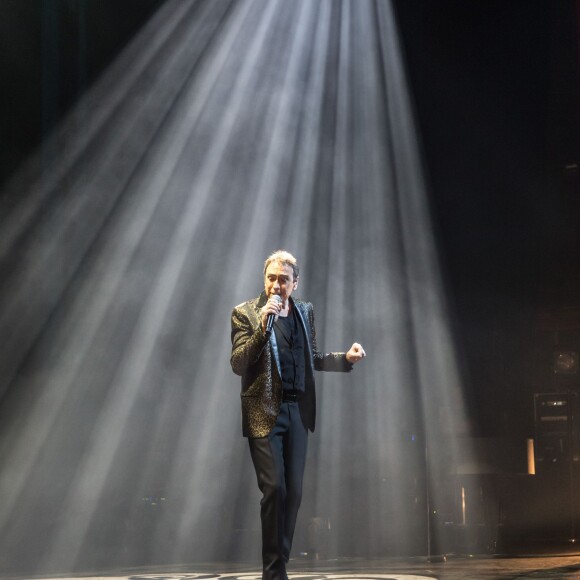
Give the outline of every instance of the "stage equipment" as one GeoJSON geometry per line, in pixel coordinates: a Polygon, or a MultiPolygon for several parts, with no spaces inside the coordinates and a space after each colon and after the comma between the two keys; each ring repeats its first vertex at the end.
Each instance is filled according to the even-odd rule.
{"type": "Polygon", "coordinates": [[[534,394],[534,403],[536,443],[536,465],[539,473],[561,483],[561,495],[567,494],[568,498],[569,528],[569,542],[576,542],[578,505],[576,498],[576,491],[578,475],[578,466],[580,459],[580,432],[578,420],[578,393],[574,392],[565,393],[534,394]]]}
{"type": "Polygon", "coordinates": [[[578,371],[578,352],[567,350],[556,350],[553,354],[553,372],[556,374],[576,374],[578,371]]]}

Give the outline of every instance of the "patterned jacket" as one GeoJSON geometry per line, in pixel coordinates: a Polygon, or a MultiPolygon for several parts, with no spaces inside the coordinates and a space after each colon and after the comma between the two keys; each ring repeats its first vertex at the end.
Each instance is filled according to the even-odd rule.
{"type": "MultiPolygon", "coordinates": [[[[266,293],[262,292],[260,296],[236,306],[232,311],[231,328],[232,351],[230,361],[234,373],[241,376],[242,428],[244,436],[254,438],[267,436],[273,427],[280,409],[282,394],[282,386],[279,355],[274,331],[268,340],[262,328],[260,311],[267,301],[266,293]]],[[[315,427],[316,405],[314,370],[349,372],[353,365],[347,361],[344,353],[320,353],[317,348],[313,309],[312,304],[290,297],[291,304],[296,310],[300,324],[304,333],[306,349],[305,374],[305,394],[299,403],[302,420],[305,426],[313,432],[315,427]]]]}

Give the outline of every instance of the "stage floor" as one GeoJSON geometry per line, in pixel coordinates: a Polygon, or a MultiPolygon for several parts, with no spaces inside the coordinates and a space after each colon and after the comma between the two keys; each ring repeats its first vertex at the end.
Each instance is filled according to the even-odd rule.
{"type": "MultiPolygon", "coordinates": [[[[565,580],[580,579],[580,554],[558,556],[488,557],[448,557],[446,561],[429,562],[424,558],[402,559],[341,559],[318,562],[295,561],[290,563],[288,574],[290,580],[423,580],[430,579],[453,580],[565,580]]],[[[261,575],[254,566],[213,563],[211,564],[169,565],[68,575],[20,576],[0,576],[4,580],[56,580],[213,580],[259,580],[261,575]]]]}

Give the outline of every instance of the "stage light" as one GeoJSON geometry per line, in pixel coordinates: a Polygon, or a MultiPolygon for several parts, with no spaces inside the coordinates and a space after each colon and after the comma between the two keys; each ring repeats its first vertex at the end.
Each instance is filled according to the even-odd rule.
{"type": "MultiPolygon", "coordinates": [[[[454,458],[464,444],[467,421],[429,209],[428,196],[395,19],[390,2],[310,0],[169,0],[81,103],[46,146],[62,153],[49,168],[33,158],[8,187],[16,204],[1,217],[0,254],[3,258],[0,329],[5,339],[0,357],[0,391],[5,395],[0,418],[0,528],[11,562],[41,572],[94,568],[114,562],[132,564],[260,557],[256,535],[259,495],[239,420],[239,382],[229,369],[229,318],[232,306],[261,292],[263,258],[283,246],[298,256],[302,271],[299,294],[315,304],[320,347],[342,351],[356,340],[363,344],[369,357],[348,376],[318,375],[318,428],[311,441],[304,502],[295,549],[307,548],[309,520],[332,523],[323,540],[329,555],[394,554],[425,549],[425,482],[453,477],[454,458]],[[452,410],[444,430],[439,421],[440,408],[452,410]]],[[[430,496],[433,506],[439,501],[435,487],[430,496]]]]}
{"type": "Polygon", "coordinates": [[[553,372],[556,374],[576,374],[578,371],[578,352],[567,350],[559,350],[553,352],[553,372]]]}

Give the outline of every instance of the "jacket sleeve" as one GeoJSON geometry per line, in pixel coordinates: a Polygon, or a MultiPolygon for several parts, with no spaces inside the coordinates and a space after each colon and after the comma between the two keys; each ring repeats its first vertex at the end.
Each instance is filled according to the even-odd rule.
{"type": "Polygon", "coordinates": [[[322,353],[318,351],[313,307],[310,303],[308,306],[308,318],[311,331],[314,366],[315,370],[335,372],[350,372],[354,365],[346,360],[346,353],[340,352],[322,353]]]}
{"type": "Polygon", "coordinates": [[[232,349],[230,361],[231,367],[235,374],[242,376],[252,365],[256,364],[267,343],[267,338],[260,324],[254,325],[250,320],[247,313],[240,307],[235,307],[232,313],[231,322],[231,333],[232,349]]]}

